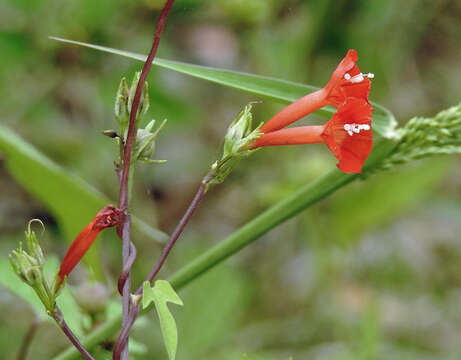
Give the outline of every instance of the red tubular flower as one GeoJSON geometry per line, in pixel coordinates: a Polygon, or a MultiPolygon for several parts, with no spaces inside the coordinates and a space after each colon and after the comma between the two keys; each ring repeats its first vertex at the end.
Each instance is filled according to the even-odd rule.
{"type": "Polygon", "coordinates": [[[327,85],[323,88],[307,95],[299,99],[282,110],[261,127],[261,132],[266,133],[278,130],[327,105],[331,105],[337,108],[341,106],[349,97],[353,97],[365,100],[367,103],[371,84],[369,79],[374,77],[372,73],[362,74],[356,64],[358,57],[356,50],[349,50],[347,54],[334,71],[327,85]]]}
{"type": "Polygon", "coordinates": [[[329,121],[322,126],[307,126],[284,129],[264,134],[255,141],[252,148],[281,145],[309,144],[322,142],[326,144],[340,162],[337,165],[340,170],[347,173],[361,173],[362,166],[372,149],[373,141],[372,136],[371,113],[372,109],[370,104],[366,100],[357,98],[348,98],[346,102],[340,106],[338,110],[329,121]]]}
{"type": "Polygon", "coordinates": [[[65,278],[74,268],[88,250],[98,235],[100,231],[106,228],[115,226],[120,223],[123,212],[111,205],[108,205],[101,209],[90,223],[78,234],[65,255],[60,267],[58,275],[59,279],[59,284],[63,282],[65,278]]]}

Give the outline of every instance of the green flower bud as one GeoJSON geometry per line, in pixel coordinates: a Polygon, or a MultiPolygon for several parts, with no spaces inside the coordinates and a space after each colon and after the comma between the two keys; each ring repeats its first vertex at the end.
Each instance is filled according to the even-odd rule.
{"type": "Polygon", "coordinates": [[[128,110],[127,103],[128,105],[129,90],[127,84],[126,78],[122,78],[119,85],[119,88],[116,95],[114,111],[116,117],[125,116],[129,113],[128,110]]]}
{"type": "Polygon", "coordinates": [[[44,274],[43,267],[45,263],[45,259],[44,254],[40,246],[35,232],[30,229],[33,222],[39,222],[43,227],[43,223],[39,220],[35,219],[29,222],[25,235],[28,252],[24,250],[21,241],[19,244],[18,249],[12,251],[12,252],[9,256],[10,263],[13,269],[20,279],[33,288],[33,289],[49,313],[55,312],[55,301],[57,294],[50,288],[48,283],[43,274],[44,274]]]}
{"type": "Polygon", "coordinates": [[[28,284],[32,286],[36,285],[35,278],[36,278],[35,274],[30,274],[31,268],[37,268],[40,266],[39,261],[25,252],[22,248],[22,243],[20,243],[18,250],[13,250],[10,256],[10,262],[14,270],[21,279],[28,284]]]}
{"type": "Polygon", "coordinates": [[[28,222],[28,228],[25,233],[27,246],[32,259],[36,259],[35,260],[39,266],[40,266],[44,265],[45,261],[44,255],[42,250],[38,242],[35,232],[31,230],[31,224],[34,222],[38,222],[43,228],[44,230],[44,226],[41,221],[37,219],[34,219],[28,222]]]}
{"type": "MultiPolygon", "coordinates": [[[[150,104],[148,90],[148,85],[147,81],[143,84],[142,94],[141,92],[140,102],[137,111],[136,117],[137,121],[144,115],[146,114],[149,108],[150,104]]],[[[128,111],[131,112],[131,110],[136,91],[137,86],[140,78],[141,72],[137,72],[133,78],[129,92],[128,103],[128,111]]]]}
{"type": "Polygon", "coordinates": [[[223,149],[223,154],[220,160],[216,161],[211,167],[213,175],[212,179],[208,182],[206,190],[212,185],[222,183],[241,159],[252,154],[255,150],[251,150],[252,145],[256,139],[262,135],[262,134],[259,130],[262,125],[262,123],[254,129],[252,124],[253,120],[251,111],[252,105],[248,104],[238,115],[228,128],[225,138],[223,149]]]}
{"type": "Polygon", "coordinates": [[[155,124],[155,120],[153,120],[143,129],[138,129],[136,139],[136,143],[134,151],[134,158],[141,161],[148,163],[165,163],[165,160],[155,160],[151,159],[154,154],[155,150],[155,140],[159,133],[166,123],[165,119],[160,126],[154,131],[152,131],[155,124]]]}
{"type": "MultiPolygon", "coordinates": [[[[120,128],[119,134],[125,139],[129,124],[130,114],[141,72],[137,72],[135,75],[129,88],[128,87],[126,79],[122,77],[116,96],[114,110],[115,116],[120,128]]],[[[149,106],[148,82],[145,82],[143,87],[139,104],[136,115],[136,122],[138,123],[140,118],[147,113],[149,106]]]]}
{"type": "Polygon", "coordinates": [[[27,281],[27,282],[30,286],[34,286],[42,283],[44,279],[43,278],[42,273],[39,267],[37,266],[32,266],[25,271],[24,275],[27,281]]]}
{"type": "Polygon", "coordinates": [[[250,148],[252,144],[261,134],[259,130],[262,124],[260,124],[257,128],[253,130],[252,127],[253,118],[251,113],[252,105],[248,104],[239,114],[235,120],[231,123],[225,136],[225,140],[223,152],[223,159],[230,156],[246,156],[251,152],[250,148]]]}
{"type": "Polygon", "coordinates": [[[12,254],[9,254],[9,260],[12,267],[14,271],[21,279],[23,281],[27,283],[27,280],[23,272],[21,267],[17,261],[15,259],[13,255],[14,255],[14,250],[12,254]]]}
{"type": "Polygon", "coordinates": [[[119,125],[121,134],[125,133],[128,127],[129,119],[129,110],[128,105],[129,93],[129,89],[125,78],[122,78],[116,95],[114,111],[116,119],[119,125]]]}

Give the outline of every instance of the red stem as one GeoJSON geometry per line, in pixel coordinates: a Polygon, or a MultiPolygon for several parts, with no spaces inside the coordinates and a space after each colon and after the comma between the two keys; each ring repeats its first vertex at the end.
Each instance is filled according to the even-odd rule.
{"type": "MultiPolygon", "coordinates": [[[[213,178],[215,174],[210,171],[204,178],[197,192],[189,206],[170,237],[169,241],[165,246],[160,256],[146,280],[147,281],[151,282],[159,272],[166,260],[170,252],[191,218],[205,194],[207,186],[213,178]]],[[[133,304],[129,317],[127,321],[127,326],[123,328],[120,334],[115,347],[114,352],[117,352],[125,346],[126,346],[131,328],[134,324],[139,312],[139,305],[133,304]]],[[[135,294],[139,296],[142,292],[143,286],[141,285],[138,289],[135,294]]]]}
{"type": "Polygon", "coordinates": [[[130,115],[129,124],[126,141],[123,154],[123,166],[120,181],[120,187],[118,207],[126,210],[127,214],[124,218],[123,223],[119,228],[118,232],[122,239],[123,259],[123,265],[124,269],[119,282],[119,290],[121,287],[123,300],[122,333],[127,333],[125,342],[115,348],[113,355],[113,360],[128,359],[128,339],[130,326],[130,294],[131,290],[130,277],[130,270],[134,257],[133,247],[130,237],[130,224],[128,212],[128,182],[132,153],[135,142],[136,130],[136,116],[140,101],[142,90],[153,61],[156,54],[167,16],[175,0],[167,0],[157,22],[153,43],[150,51],[142,69],[133,100],[130,115]]]}
{"type": "MultiPolygon", "coordinates": [[[[166,260],[170,252],[178,239],[197,208],[200,202],[205,194],[208,183],[212,180],[214,176],[214,172],[210,172],[210,173],[206,175],[201,184],[197,192],[185,213],[176,227],[170,238],[168,242],[165,246],[160,256],[148,277],[144,280],[151,282],[156,276],[162,267],[166,260]]],[[[138,289],[135,294],[138,295],[142,293],[143,286],[141,285],[138,289]]]]}
{"type": "Polygon", "coordinates": [[[58,325],[71,342],[78,350],[86,360],[95,360],[87,350],[86,350],[73,333],[68,326],[63,317],[62,311],[56,306],[56,311],[52,315],[58,325]]]}

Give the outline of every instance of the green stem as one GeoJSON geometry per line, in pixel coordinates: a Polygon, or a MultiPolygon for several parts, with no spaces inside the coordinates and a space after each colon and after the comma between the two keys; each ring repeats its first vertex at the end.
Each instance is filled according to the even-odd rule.
{"type": "MultiPolygon", "coordinates": [[[[280,201],[243,226],[225,239],[181,269],[170,278],[170,282],[177,291],[205,272],[243,248],[283,222],[291,218],[359,177],[359,174],[345,174],[336,169],[304,186],[294,193],[280,201]]],[[[105,323],[83,341],[84,346],[90,349],[117,332],[121,321],[121,314],[105,323]]],[[[395,141],[383,139],[376,144],[374,150],[366,164],[364,171],[370,170],[388,156],[395,146],[395,141]]],[[[67,360],[78,359],[79,354],[73,347],[52,360],[67,360]]],[[[144,310],[141,314],[148,311],[144,310]]]]}

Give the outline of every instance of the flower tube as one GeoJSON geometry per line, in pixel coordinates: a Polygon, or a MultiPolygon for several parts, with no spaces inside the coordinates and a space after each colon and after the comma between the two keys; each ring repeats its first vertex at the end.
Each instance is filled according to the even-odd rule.
{"type": "Polygon", "coordinates": [[[252,149],[268,146],[291,145],[321,143],[325,143],[339,161],[337,167],[342,171],[348,173],[361,173],[362,166],[371,151],[373,145],[371,117],[372,107],[366,100],[357,98],[349,98],[338,110],[328,122],[321,126],[306,126],[289,128],[271,132],[263,135],[254,141],[252,149]]]}
{"type": "Polygon", "coordinates": [[[338,108],[350,97],[361,99],[367,102],[371,85],[370,79],[375,76],[370,73],[366,74],[362,73],[356,64],[358,57],[356,50],[351,49],[337,67],[333,73],[327,85],[323,88],[307,95],[301,98],[284,108],[261,127],[260,132],[267,133],[279,130],[309,114],[325,106],[330,105],[338,108]]]}

